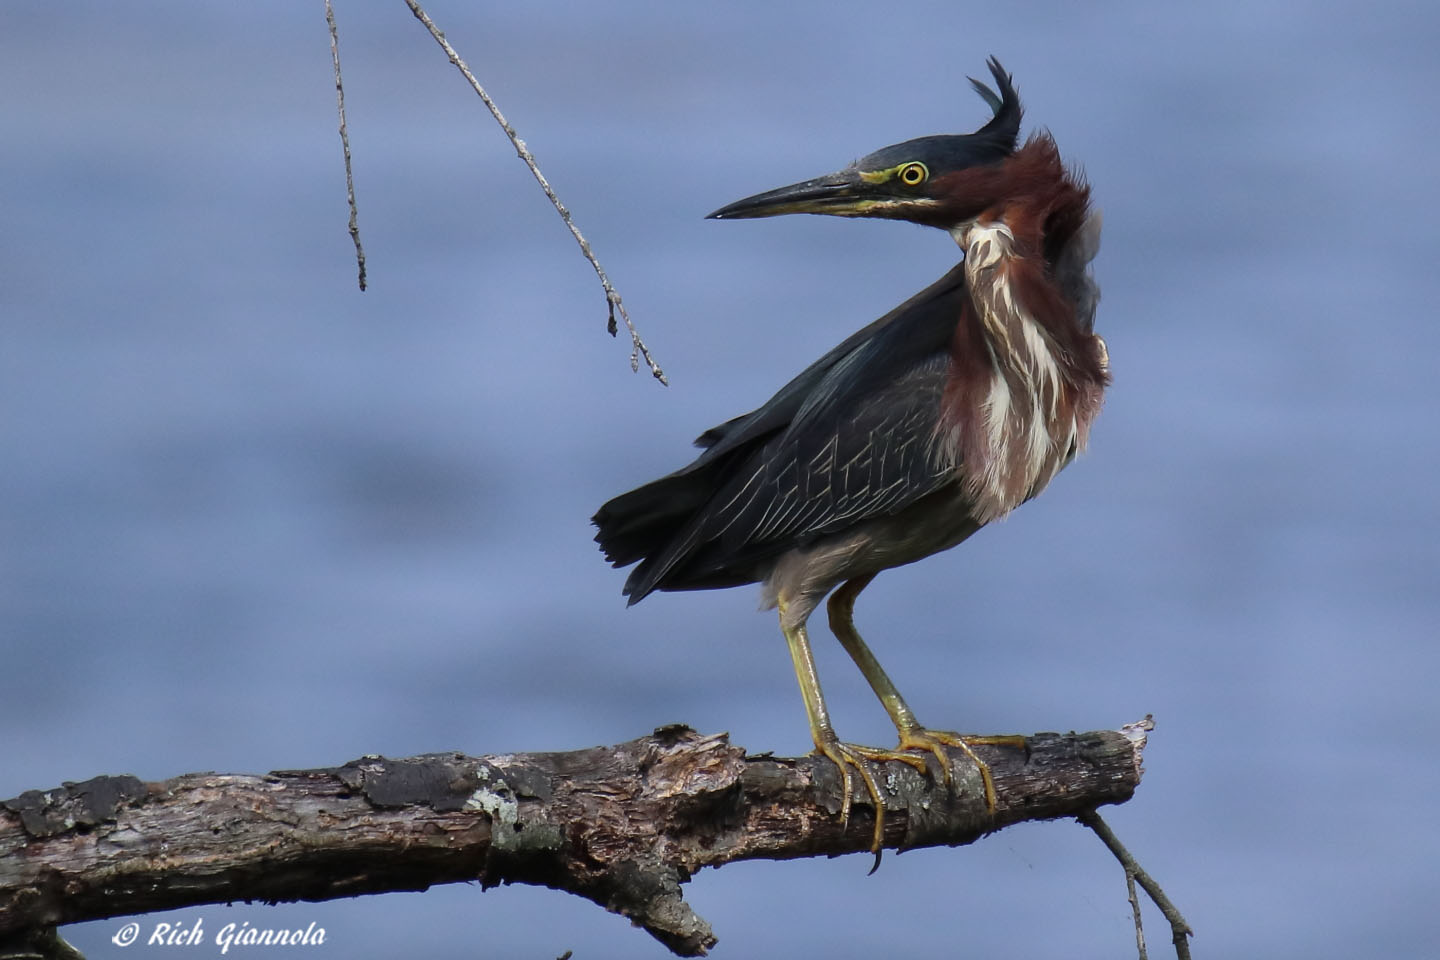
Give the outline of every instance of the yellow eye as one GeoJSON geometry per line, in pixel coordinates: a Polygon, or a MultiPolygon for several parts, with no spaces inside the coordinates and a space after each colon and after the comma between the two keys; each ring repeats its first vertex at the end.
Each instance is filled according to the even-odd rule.
{"type": "Polygon", "coordinates": [[[924,182],[928,176],[928,169],[923,163],[916,161],[905,165],[899,172],[899,178],[906,186],[916,186],[924,182]]]}

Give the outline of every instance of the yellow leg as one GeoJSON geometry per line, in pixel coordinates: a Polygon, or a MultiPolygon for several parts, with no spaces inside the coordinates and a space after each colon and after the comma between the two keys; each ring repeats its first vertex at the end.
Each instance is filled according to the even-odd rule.
{"type": "Polygon", "coordinates": [[[833,729],[824,700],[805,623],[791,626],[785,626],[785,603],[781,602],[782,631],[786,638],[805,705],[811,733],[817,751],[835,763],[842,777],[842,826],[848,824],[853,792],[852,766],[858,772],[867,789],[875,808],[875,822],[871,849],[876,855],[877,867],[883,838],[884,818],[884,801],[868,760],[900,760],[925,772],[926,764],[920,757],[879,750],[841,742],[833,729]]]}
{"type": "MultiPolygon", "coordinates": [[[[971,749],[974,744],[994,744],[1025,748],[1026,742],[1023,736],[966,736],[924,728],[854,627],[853,610],[857,596],[873,578],[874,574],[850,579],[832,594],[827,605],[831,630],[860,670],[896,726],[899,737],[898,750],[922,750],[930,752],[938,761],[947,785],[952,782],[950,763],[944,746],[960,748],[975,765],[981,775],[987,808],[992,814],[996,807],[996,798],[991,770],[971,749]]],[[[871,759],[899,759],[907,755],[889,751],[867,751],[863,754],[871,759]]]]}

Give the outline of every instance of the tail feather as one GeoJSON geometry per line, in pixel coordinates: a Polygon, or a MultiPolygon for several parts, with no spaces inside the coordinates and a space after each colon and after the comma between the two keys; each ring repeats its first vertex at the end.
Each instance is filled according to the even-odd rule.
{"type": "Polygon", "coordinates": [[[609,563],[618,568],[651,557],[665,550],[693,514],[704,505],[711,493],[711,479],[705,475],[682,474],[668,476],[614,498],[602,506],[592,519],[598,530],[595,538],[609,563]]]}

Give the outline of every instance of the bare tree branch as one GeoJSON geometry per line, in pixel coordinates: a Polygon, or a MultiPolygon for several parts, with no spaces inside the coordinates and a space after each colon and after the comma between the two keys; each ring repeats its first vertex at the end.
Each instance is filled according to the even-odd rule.
{"type": "MultiPolygon", "coordinates": [[[[0,802],[0,949],[62,924],[215,902],[319,900],[477,880],[485,887],[520,881],[575,893],[629,918],[680,955],[701,955],[716,941],[709,927],[683,900],[680,885],[703,867],[750,859],[782,859],[865,851],[871,840],[873,813],[862,790],[847,825],[840,822],[840,778],[830,760],[749,755],[726,740],[674,725],[622,745],[569,752],[472,757],[450,753],[394,760],[370,755],[338,767],[254,775],[192,774],[149,784],[130,776],[105,776],[0,802]]],[[[966,844],[1016,822],[1082,815],[1100,805],[1125,802],[1139,783],[1143,734],[1106,731],[1081,734],[1035,734],[1027,749],[976,747],[993,771],[998,807],[988,814],[977,769],[957,751],[951,755],[953,785],[900,763],[877,765],[887,797],[885,844],[898,848],[966,844]]]]}
{"type": "Polygon", "coordinates": [[[1189,938],[1194,932],[1160,886],[1142,867],[1123,845],[1097,812],[1090,810],[1077,815],[1077,820],[1096,834],[1121,864],[1125,872],[1135,924],[1140,958],[1145,960],[1146,952],[1139,906],[1134,893],[1134,884],[1138,883],[1164,915],[1171,928],[1172,940],[1178,960],[1190,960],[1189,938]]]}
{"type": "Polygon", "coordinates": [[[549,199],[576,240],[583,254],[595,270],[605,292],[608,308],[607,330],[613,337],[617,332],[616,316],[617,310],[632,340],[631,368],[637,371],[642,357],[654,377],[664,385],[668,385],[667,378],[652,356],[629,317],[621,299],[585,238],[573,221],[570,212],[559,199],[539,168],[524,140],[520,138],[464,61],[421,7],[416,0],[405,0],[415,17],[423,24],[485,104],[549,199]]]}
{"type": "Polygon", "coordinates": [[[338,46],[338,32],[333,11],[332,0],[325,0],[326,17],[330,35],[330,41],[335,80],[339,121],[339,132],[342,142],[346,180],[348,205],[350,213],[348,227],[356,251],[358,270],[358,286],[363,293],[367,288],[367,279],[365,257],[358,227],[358,213],[355,197],[352,163],[344,101],[344,92],[338,46]]]}
{"type": "Polygon", "coordinates": [[[1144,935],[1142,915],[1133,874],[1126,871],[1126,877],[1127,899],[1132,909],[1132,915],[1135,926],[1137,947],[1139,960],[1148,960],[1148,954],[1144,935]]]}

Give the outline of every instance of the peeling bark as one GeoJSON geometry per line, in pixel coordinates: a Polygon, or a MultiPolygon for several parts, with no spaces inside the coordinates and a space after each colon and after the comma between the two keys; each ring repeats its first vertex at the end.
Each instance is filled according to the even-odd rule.
{"type": "MultiPolygon", "coordinates": [[[[631,742],[570,752],[473,757],[446,753],[394,760],[369,755],[339,767],[248,775],[191,774],[149,784],[130,776],[104,776],[0,802],[0,946],[32,941],[61,924],[217,902],[320,900],[479,879],[484,888],[517,881],[576,893],[632,920],[680,955],[702,955],[716,942],[710,927],[684,902],[680,886],[701,868],[746,859],[782,859],[863,851],[870,845],[874,811],[861,787],[847,825],[839,822],[841,779],[828,759],[749,756],[724,735],[707,736],[673,725],[631,742]]],[[[885,845],[896,848],[965,844],[1016,822],[1073,816],[1130,798],[1140,779],[1144,726],[1117,731],[1033,735],[1027,752],[1005,747],[976,747],[992,769],[998,801],[995,812],[986,811],[977,770],[957,751],[951,754],[952,783],[894,762],[876,765],[886,798],[885,845]]]]}

